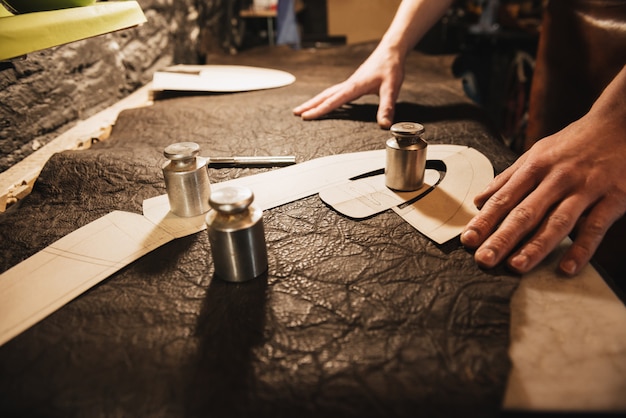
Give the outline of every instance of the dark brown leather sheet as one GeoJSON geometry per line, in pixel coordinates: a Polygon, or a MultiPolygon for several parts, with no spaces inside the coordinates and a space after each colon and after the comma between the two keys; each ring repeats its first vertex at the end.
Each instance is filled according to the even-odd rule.
{"type": "MultiPolygon", "coordinates": [[[[413,417],[498,416],[509,370],[509,300],[520,279],[504,270],[482,271],[457,239],[438,247],[390,210],[361,221],[344,217],[313,196],[264,212],[270,266],[267,276],[237,285],[214,279],[207,233],[203,232],[172,241],[121,270],[0,348],[0,416],[267,417],[413,417]]],[[[229,94],[186,95],[158,100],[151,106],[122,112],[109,139],[86,151],[57,154],[46,165],[30,197],[0,217],[0,271],[4,271],[68,233],[116,209],[140,213],[143,199],[166,193],[161,172],[163,147],[171,143],[190,140],[200,144],[204,155],[296,155],[298,162],[333,154],[383,148],[389,133],[376,127],[376,97],[364,98],[319,121],[304,122],[290,113],[294,106],[350,74],[372,49],[371,45],[312,51],[294,51],[279,48],[222,58],[214,64],[238,63],[288,70],[298,78],[294,84],[279,89],[229,94]]],[[[467,144],[486,154],[500,172],[514,157],[499,144],[479,110],[463,96],[460,82],[450,76],[451,57],[429,57],[411,54],[396,119],[423,122],[429,143],[467,144]]],[[[259,173],[265,169],[210,168],[211,182],[259,173]]]]}

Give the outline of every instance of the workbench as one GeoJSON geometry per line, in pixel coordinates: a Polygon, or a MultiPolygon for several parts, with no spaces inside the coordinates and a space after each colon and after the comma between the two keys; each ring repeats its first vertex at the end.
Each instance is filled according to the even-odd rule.
{"type": "MultiPolygon", "coordinates": [[[[392,417],[426,416],[433,417],[497,416],[534,411],[581,411],[612,412],[626,409],[626,307],[591,265],[577,278],[564,278],[555,273],[555,254],[534,273],[520,278],[503,267],[481,270],[457,238],[438,246],[390,210],[359,221],[339,214],[314,195],[268,210],[264,215],[269,261],[268,274],[245,283],[227,283],[214,277],[207,233],[201,232],[169,242],[123,268],[0,347],[0,410],[5,415],[45,416],[392,417]]],[[[166,193],[161,171],[164,147],[178,141],[198,142],[205,155],[295,155],[299,164],[321,156],[382,149],[389,134],[375,123],[377,97],[366,96],[317,121],[301,121],[290,109],[327,87],[346,78],[374,47],[367,44],[324,50],[300,50],[274,47],[231,56],[208,57],[211,64],[237,64],[276,68],[296,75],[295,84],[275,89],[223,94],[163,94],[151,105],[121,111],[108,138],[86,150],[55,153],[44,166],[31,193],[0,215],[0,272],[7,270],[73,231],[115,210],[142,214],[142,201],[166,193]]],[[[428,144],[458,144],[472,147],[487,156],[498,173],[517,157],[502,144],[481,110],[464,96],[461,83],[451,75],[452,56],[428,56],[415,52],[408,57],[406,80],[397,105],[396,119],[424,123],[428,144]]],[[[209,168],[211,183],[253,175],[273,168],[231,168],[209,168]]]]}

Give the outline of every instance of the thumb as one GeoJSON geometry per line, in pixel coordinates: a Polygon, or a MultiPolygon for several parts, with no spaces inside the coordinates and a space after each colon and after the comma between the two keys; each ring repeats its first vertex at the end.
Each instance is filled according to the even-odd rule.
{"type": "Polygon", "coordinates": [[[379,93],[379,105],[377,113],[377,121],[380,127],[386,129],[390,128],[393,123],[393,121],[395,110],[395,104],[399,91],[399,87],[394,86],[392,83],[382,83],[379,93]]]}

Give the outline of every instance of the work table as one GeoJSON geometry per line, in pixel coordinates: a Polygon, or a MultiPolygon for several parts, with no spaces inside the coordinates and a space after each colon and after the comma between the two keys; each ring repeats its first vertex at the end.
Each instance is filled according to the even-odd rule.
{"type": "MultiPolygon", "coordinates": [[[[214,278],[207,233],[201,232],[169,242],[114,274],[0,347],[0,411],[47,416],[383,416],[499,416],[504,411],[577,410],[626,410],[626,308],[590,265],[580,277],[567,280],[554,272],[554,256],[534,274],[521,278],[502,267],[487,271],[479,268],[457,239],[437,246],[390,210],[359,221],[340,215],[314,195],[264,212],[269,259],[269,274],[245,283],[227,283],[214,278]]],[[[270,67],[294,73],[297,82],[277,89],[225,94],[185,94],[159,98],[150,106],[127,110],[119,115],[110,138],[84,151],[70,151],[54,155],[45,166],[30,196],[0,216],[0,271],[7,270],[71,232],[117,209],[140,214],[143,200],[166,193],[161,171],[164,146],[185,140],[199,143],[205,155],[295,155],[298,162],[336,154],[381,149],[390,134],[375,125],[377,97],[365,97],[318,121],[303,121],[291,114],[292,108],[325,88],[346,78],[371,51],[371,44],[308,52],[272,47],[231,57],[209,57],[209,64],[237,64],[270,67]]],[[[452,56],[424,56],[416,52],[409,56],[406,78],[395,119],[424,123],[428,143],[467,145],[487,155],[498,173],[514,161],[515,155],[500,143],[480,109],[464,96],[460,81],[451,75],[452,56]]],[[[237,168],[208,169],[212,184],[271,169],[237,168]]]]}

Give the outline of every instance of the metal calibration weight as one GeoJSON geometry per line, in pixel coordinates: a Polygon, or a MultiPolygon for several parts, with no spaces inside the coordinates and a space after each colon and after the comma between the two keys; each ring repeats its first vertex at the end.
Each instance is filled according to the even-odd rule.
{"type": "Polygon", "coordinates": [[[386,157],[385,180],[386,186],[392,190],[401,191],[414,191],[423,186],[427,154],[427,142],[421,137],[425,130],[422,124],[410,122],[400,122],[391,126],[390,131],[393,137],[386,141],[386,157]]]}
{"type": "Polygon", "coordinates": [[[191,217],[203,214],[209,210],[210,186],[208,171],[208,159],[198,156],[200,149],[199,145],[193,142],[182,142],[168,145],[164,151],[164,155],[169,161],[163,167],[163,173],[171,212],[182,217],[191,217]]]}
{"type": "Polygon", "coordinates": [[[206,221],[216,277],[226,281],[239,282],[250,280],[266,272],[268,268],[267,250],[263,222],[263,211],[253,203],[254,197],[253,192],[245,187],[226,187],[212,192],[209,202],[211,209],[206,216],[206,221]]]}

